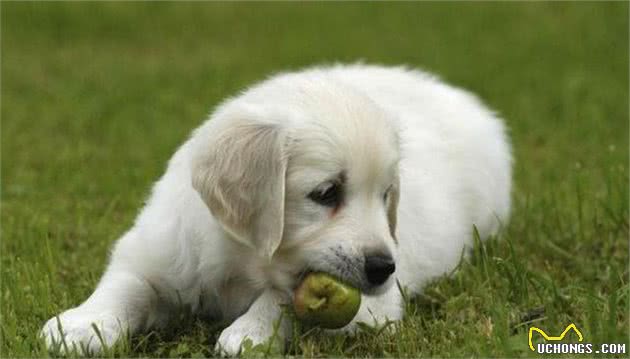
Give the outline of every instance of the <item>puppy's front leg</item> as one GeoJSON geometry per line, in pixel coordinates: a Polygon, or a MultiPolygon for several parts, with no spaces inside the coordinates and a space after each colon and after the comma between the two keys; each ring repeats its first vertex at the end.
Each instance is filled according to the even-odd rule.
{"type": "Polygon", "coordinates": [[[287,298],[279,292],[271,289],[267,289],[255,300],[246,313],[241,316],[222,332],[215,346],[215,351],[223,355],[234,356],[238,355],[241,349],[243,342],[247,339],[251,340],[253,345],[264,343],[271,339],[274,339],[274,345],[280,345],[280,349],[283,350],[285,342],[290,332],[290,320],[282,315],[282,309],[281,305],[287,302],[287,298]],[[274,337],[272,337],[277,325],[277,330],[274,337]]]}
{"type": "Polygon", "coordinates": [[[68,310],[50,319],[44,326],[40,333],[44,338],[49,349],[57,348],[62,352],[77,350],[78,355],[82,355],[82,348],[93,354],[99,354],[103,348],[112,346],[125,332],[134,333],[141,329],[146,323],[147,317],[152,306],[156,301],[156,294],[149,284],[141,277],[131,272],[109,270],[103,277],[93,294],[80,306],[68,310]]]}
{"type": "Polygon", "coordinates": [[[342,328],[337,330],[331,330],[331,334],[342,332],[344,333],[355,334],[359,327],[356,323],[362,323],[372,327],[379,327],[389,322],[395,322],[401,320],[403,316],[403,298],[397,285],[392,285],[386,292],[379,295],[373,296],[362,295],[362,301],[359,311],[353,320],[349,324],[342,328]]]}

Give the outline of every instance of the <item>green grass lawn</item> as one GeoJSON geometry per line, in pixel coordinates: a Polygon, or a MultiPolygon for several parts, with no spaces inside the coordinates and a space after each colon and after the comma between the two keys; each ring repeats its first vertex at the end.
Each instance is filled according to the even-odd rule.
{"type": "MultiPolygon", "coordinates": [[[[421,297],[408,299],[406,318],[395,334],[366,330],[356,338],[326,337],[317,332],[297,333],[288,353],[307,356],[403,357],[539,356],[528,349],[527,331],[533,324],[556,336],[570,323],[575,323],[588,343],[625,343],[629,352],[628,288],[628,3],[544,2],[502,3],[76,3],[1,3],[2,138],[1,269],[1,357],[39,357],[48,355],[35,334],[48,318],[82,302],[91,292],[104,269],[111,244],[130,226],[151,185],[161,174],[169,157],[220,100],[276,71],[335,61],[357,61],[413,65],[432,71],[448,81],[476,92],[505,118],[510,130],[516,158],[512,221],[500,238],[482,246],[450,277],[433,282],[421,297]]],[[[133,337],[105,355],[128,357],[208,357],[222,326],[184,315],[170,329],[133,337]]]]}

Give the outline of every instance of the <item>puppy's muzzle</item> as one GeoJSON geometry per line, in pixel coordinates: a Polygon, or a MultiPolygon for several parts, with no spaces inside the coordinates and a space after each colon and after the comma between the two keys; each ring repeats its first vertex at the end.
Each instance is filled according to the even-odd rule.
{"type": "Polygon", "coordinates": [[[365,265],[364,270],[368,281],[371,285],[376,286],[381,285],[387,281],[391,274],[395,272],[395,263],[390,254],[373,254],[371,255],[366,255],[365,260],[365,265]]]}

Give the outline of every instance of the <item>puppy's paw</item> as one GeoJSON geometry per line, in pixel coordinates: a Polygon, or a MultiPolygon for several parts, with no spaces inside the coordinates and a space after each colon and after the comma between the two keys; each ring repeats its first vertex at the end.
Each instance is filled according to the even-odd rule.
{"type": "Polygon", "coordinates": [[[354,321],[350,323],[346,326],[342,328],[334,330],[327,330],[328,334],[338,335],[339,334],[344,334],[349,336],[353,336],[361,332],[374,333],[384,333],[395,334],[398,329],[398,320],[391,320],[387,318],[382,318],[379,320],[373,320],[365,322],[363,321],[354,321]]]}
{"type": "Polygon", "coordinates": [[[101,352],[104,346],[109,347],[114,344],[124,331],[122,323],[114,316],[105,312],[91,312],[83,311],[79,308],[74,308],[50,319],[41,330],[40,335],[45,339],[46,345],[49,350],[58,352],[62,354],[68,354],[74,351],[79,355],[88,354],[97,354],[101,352]]]}
{"type": "Polygon", "coordinates": [[[257,346],[264,346],[266,352],[267,345],[271,345],[271,351],[278,353],[283,352],[285,338],[278,329],[274,337],[274,327],[258,320],[251,320],[245,317],[239,318],[221,333],[215,347],[215,352],[220,355],[229,357],[238,356],[244,348],[257,350],[257,346]]]}
{"type": "Polygon", "coordinates": [[[387,332],[394,333],[397,329],[396,322],[401,321],[403,314],[402,299],[397,291],[391,290],[383,295],[375,297],[365,297],[357,314],[353,320],[347,325],[341,329],[326,331],[331,334],[337,334],[342,333],[348,335],[355,335],[358,331],[379,332],[387,332]]]}

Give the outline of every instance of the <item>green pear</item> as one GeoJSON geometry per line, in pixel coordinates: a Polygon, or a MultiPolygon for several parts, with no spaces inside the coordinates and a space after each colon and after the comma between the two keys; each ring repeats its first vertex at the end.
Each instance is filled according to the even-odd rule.
{"type": "Polygon", "coordinates": [[[354,318],[359,309],[361,301],[361,294],[359,290],[341,282],[335,278],[325,273],[318,272],[308,274],[295,291],[293,304],[295,313],[298,319],[308,324],[322,327],[328,329],[337,329],[345,326],[354,318]]]}

